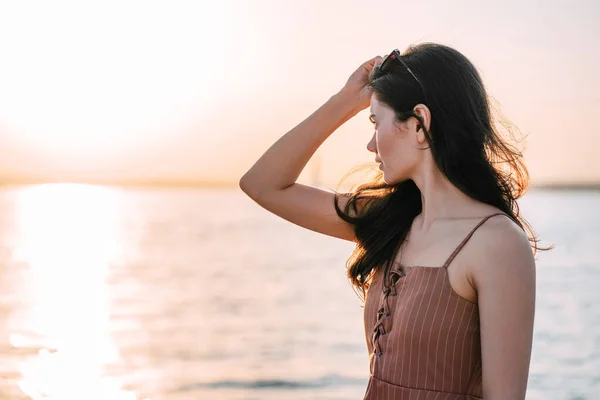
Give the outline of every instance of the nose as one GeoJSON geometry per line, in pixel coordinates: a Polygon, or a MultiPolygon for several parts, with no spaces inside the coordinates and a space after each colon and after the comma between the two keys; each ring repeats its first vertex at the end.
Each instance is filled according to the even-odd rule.
{"type": "Polygon", "coordinates": [[[367,146],[367,150],[371,152],[376,153],[377,148],[376,145],[376,136],[374,133],[371,139],[368,143],[367,146]]]}

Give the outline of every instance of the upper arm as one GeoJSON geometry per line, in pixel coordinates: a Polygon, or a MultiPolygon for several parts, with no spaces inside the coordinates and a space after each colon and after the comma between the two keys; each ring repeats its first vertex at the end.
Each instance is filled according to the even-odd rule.
{"type": "MultiPolygon", "coordinates": [[[[262,207],[286,220],[310,230],[349,241],[356,241],[354,226],[339,217],[334,206],[335,194],[330,192],[313,187],[295,183],[284,189],[271,191],[257,195],[249,195],[262,207]]],[[[339,206],[343,210],[349,199],[347,196],[339,196],[339,206]]]]}
{"type": "Polygon", "coordinates": [[[480,262],[473,272],[473,280],[477,291],[480,319],[483,381],[483,397],[490,400],[501,399],[524,399],[526,390],[530,362],[535,308],[535,262],[529,242],[523,231],[511,221],[503,218],[503,222],[495,221],[495,233],[489,235],[482,247],[487,262],[480,262]]]}

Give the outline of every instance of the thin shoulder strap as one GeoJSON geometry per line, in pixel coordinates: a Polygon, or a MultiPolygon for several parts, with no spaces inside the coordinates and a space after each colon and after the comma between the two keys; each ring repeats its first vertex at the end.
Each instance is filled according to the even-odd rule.
{"type": "Polygon", "coordinates": [[[495,216],[500,215],[507,215],[504,213],[495,213],[484,218],[477,224],[465,238],[458,246],[445,262],[443,267],[447,269],[450,264],[456,256],[462,249],[470,239],[479,227],[483,225],[487,220],[495,216]]]}

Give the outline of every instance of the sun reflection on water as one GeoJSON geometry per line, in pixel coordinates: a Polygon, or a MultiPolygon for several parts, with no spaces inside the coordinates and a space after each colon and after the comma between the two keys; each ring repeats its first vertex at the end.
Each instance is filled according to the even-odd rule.
{"type": "Polygon", "coordinates": [[[30,303],[26,313],[26,333],[15,333],[10,336],[11,345],[17,348],[41,349],[20,365],[21,379],[19,385],[22,391],[33,399],[62,400],[99,399],[134,400],[138,398],[135,392],[123,388],[117,379],[106,374],[106,366],[119,363],[119,353],[109,334],[110,311],[109,306],[110,289],[107,283],[110,263],[118,260],[122,253],[121,197],[117,190],[103,187],[75,184],[49,184],[29,187],[20,191],[17,210],[18,238],[12,259],[28,265],[27,293],[30,303]]]}

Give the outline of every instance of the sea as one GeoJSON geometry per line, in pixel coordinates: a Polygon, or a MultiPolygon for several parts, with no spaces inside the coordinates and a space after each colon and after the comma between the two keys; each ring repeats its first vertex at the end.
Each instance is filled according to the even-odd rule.
{"type": "MultiPolygon", "coordinates": [[[[346,264],[354,244],[308,231],[266,212],[236,188],[131,188],[74,184],[46,184],[0,187],[0,399],[23,400],[254,400],[363,399],[368,377],[368,356],[362,322],[362,304],[346,278],[346,264]]],[[[555,249],[537,254],[537,307],[527,399],[600,399],[600,190],[531,189],[520,201],[521,210],[545,245],[555,245],[555,249]]]]}

